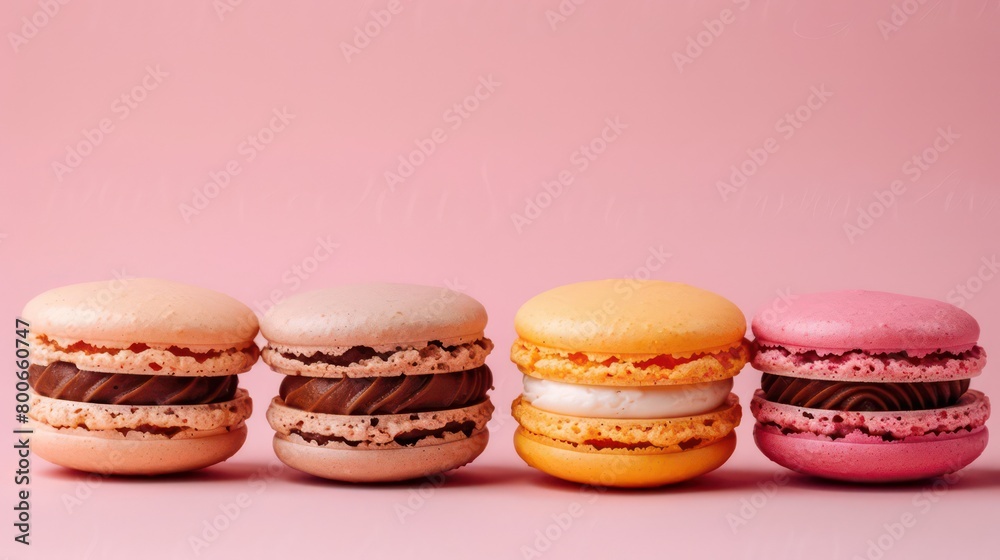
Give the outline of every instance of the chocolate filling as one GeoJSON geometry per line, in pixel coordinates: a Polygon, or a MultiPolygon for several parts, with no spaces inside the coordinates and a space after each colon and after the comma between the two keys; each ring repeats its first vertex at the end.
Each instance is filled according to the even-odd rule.
{"type": "MultiPolygon", "coordinates": [[[[368,346],[355,346],[339,355],[330,355],[319,352],[310,356],[305,356],[290,352],[282,352],[280,356],[310,365],[320,363],[343,367],[350,366],[362,361],[374,358],[378,358],[384,361],[396,353],[408,349],[399,346],[389,351],[379,352],[368,346]]],[[[449,352],[453,352],[460,347],[475,345],[485,349],[485,341],[479,340],[469,344],[453,346],[444,346],[441,341],[429,341],[426,347],[420,349],[421,357],[427,358],[436,348],[449,352]]]]}
{"type": "Polygon", "coordinates": [[[236,375],[212,377],[186,377],[104,373],[80,370],[76,365],[66,362],[55,362],[47,366],[29,365],[29,385],[38,395],[63,400],[92,403],[123,405],[180,405],[218,403],[234,399],[239,380],[236,375]]]}
{"type": "MultiPolygon", "coordinates": [[[[447,433],[463,433],[467,438],[475,431],[476,423],[472,420],[461,422],[453,421],[440,428],[434,429],[416,429],[401,433],[394,437],[395,443],[404,446],[413,446],[421,440],[428,437],[442,437],[447,433]]],[[[334,442],[343,443],[351,447],[357,447],[361,442],[347,439],[341,436],[318,434],[294,429],[289,432],[298,435],[304,439],[321,446],[334,442]]]]}
{"type": "Polygon", "coordinates": [[[125,428],[118,428],[115,430],[124,435],[131,431],[137,431],[159,435],[164,435],[171,438],[184,429],[181,427],[161,427],[148,424],[141,424],[135,427],[125,428]]]}
{"type": "Polygon", "coordinates": [[[349,440],[341,436],[331,435],[323,435],[310,432],[306,432],[296,429],[292,429],[290,433],[298,435],[304,439],[320,446],[323,446],[331,442],[335,442],[347,444],[348,446],[355,447],[357,446],[362,442],[349,440]]]}
{"type": "Polygon", "coordinates": [[[394,441],[400,445],[409,446],[415,445],[419,441],[427,437],[442,437],[446,433],[456,433],[461,432],[467,437],[471,436],[476,427],[476,423],[471,420],[462,422],[452,421],[447,423],[444,427],[432,430],[422,429],[416,429],[401,433],[394,437],[394,441]]]}
{"type": "Polygon", "coordinates": [[[934,382],[902,383],[882,383],[827,381],[796,378],[764,373],[760,384],[768,401],[809,408],[849,411],[901,411],[933,409],[954,405],[969,388],[970,379],[934,382]]]}
{"type": "Polygon", "coordinates": [[[286,376],[280,386],[279,393],[286,406],[310,412],[344,415],[371,415],[411,413],[458,408],[481,402],[492,385],[492,375],[488,366],[484,365],[470,370],[449,373],[358,378],[318,378],[298,376],[286,376]]]}

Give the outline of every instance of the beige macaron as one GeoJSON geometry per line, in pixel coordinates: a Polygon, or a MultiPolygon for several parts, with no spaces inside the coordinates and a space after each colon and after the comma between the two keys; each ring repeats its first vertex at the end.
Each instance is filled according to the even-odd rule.
{"type": "Polygon", "coordinates": [[[484,307],[471,297],[445,288],[400,284],[352,284],[296,295],[276,305],[261,321],[261,332],[268,341],[261,355],[273,370],[286,376],[266,415],[275,432],[274,449],[279,458],[290,467],[324,478],[353,482],[384,482],[427,476],[468,464],[484,450],[488,440],[487,424],[494,409],[487,394],[493,377],[484,361],[494,345],[483,333],[488,319],[484,307]]]}
{"type": "Polygon", "coordinates": [[[353,284],[302,294],[288,298],[270,310],[261,325],[261,332],[268,341],[262,352],[262,359],[277,373],[318,377],[360,377],[408,375],[473,369],[484,364],[493,344],[483,335],[488,316],[482,305],[471,297],[445,288],[397,284],[353,284]],[[374,355],[363,360],[339,359],[358,346],[369,348],[374,355]]]}
{"type": "Polygon", "coordinates": [[[249,308],[233,298],[211,290],[160,279],[138,278],[72,285],[47,291],[27,303],[21,316],[29,325],[31,398],[29,415],[34,432],[31,438],[32,450],[44,459],[66,467],[105,474],[152,475],[194,470],[226,460],[239,450],[247,436],[245,421],[253,410],[247,391],[238,388],[237,374],[250,370],[259,352],[253,340],[258,330],[257,318],[249,308]]]}

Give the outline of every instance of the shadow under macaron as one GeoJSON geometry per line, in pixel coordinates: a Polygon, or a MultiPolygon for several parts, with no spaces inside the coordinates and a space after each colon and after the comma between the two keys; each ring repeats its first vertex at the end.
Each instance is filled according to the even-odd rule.
{"type": "Polygon", "coordinates": [[[401,481],[377,482],[351,482],[326,479],[288,468],[277,478],[298,484],[316,487],[331,487],[364,490],[383,490],[425,488],[429,485],[440,489],[497,486],[522,484],[524,480],[532,476],[531,472],[521,468],[483,465],[461,467],[455,470],[401,481]]]}
{"type": "Polygon", "coordinates": [[[111,484],[121,483],[126,484],[143,484],[178,483],[188,484],[201,482],[212,483],[235,481],[244,482],[255,476],[260,476],[261,469],[268,466],[252,463],[226,462],[191,471],[152,475],[138,475],[106,474],[83,471],[51,464],[47,464],[39,469],[47,477],[55,480],[87,482],[99,479],[104,483],[111,484]]]}
{"type": "Polygon", "coordinates": [[[753,489],[758,489],[761,484],[775,480],[775,472],[737,468],[735,469],[726,469],[722,472],[711,472],[692,479],[672,484],[654,487],[642,487],[636,488],[590,485],[567,481],[537,471],[532,473],[526,482],[540,488],[561,492],[633,495],[650,494],[648,495],[697,493],[753,489]]]}
{"type": "Polygon", "coordinates": [[[834,492],[855,491],[873,493],[908,493],[928,491],[935,493],[970,491],[1000,488],[1000,469],[992,468],[969,467],[943,476],[908,481],[892,482],[856,482],[828,479],[789,471],[786,487],[799,489],[834,492]]]}

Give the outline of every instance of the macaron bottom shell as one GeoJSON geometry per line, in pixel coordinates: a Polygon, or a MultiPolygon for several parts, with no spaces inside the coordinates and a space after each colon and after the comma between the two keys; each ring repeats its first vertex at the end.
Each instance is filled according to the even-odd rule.
{"type": "Polygon", "coordinates": [[[246,440],[247,430],[245,422],[252,414],[252,402],[246,389],[238,388],[232,400],[211,403],[167,405],[127,405],[72,401],[46,397],[31,392],[30,424],[34,430],[31,440],[31,451],[51,463],[70,468],[108,475],[152,475],[167,474],[203,468],[224,461],[234,455],[246,440]]]}
{"type": "Polygon", "coordinates": [[[514,436],[514,446],[518,454],[528,465],[548,474],[564,480],[597,486],[632,488],[655,487],[682,482],[715,470],[726,462],[735,450],[736,436],[734,432],[709,445],[685,451],[668,453],[654,453],[623,450],[608,450],[600,452],[577,451],[566,445],[518,427],[514,436]]]}
{"type": "Polygon", "coordinates": [[[280,460],[289,467],[319,477],[338,481],[364,483],[405,481],[447,471],[469,464],[485,450],[490,435],[486,428],[466,438],[441,444],[406,448],[384,449],[334,449],[322,447],[292,436],[276,433],[273,439],[273,449],[280,460]]]}
{"type": "Polygon", "coordinates": [[[841,481],[868,483],[901,482],[921,480],[953,473],[971,464],[984,450],[988,442],[988,431],[985,426],[966,432],[952,433],[914,441],[893,441],[866,443],[848,442],[810,434],[784,434],[777,428],[757,423],[754,428],[754,439],[759,449],[773,462],[803,474],[841,481]]]}
{"type": "MultiPolygon", "coordinates": [[[[196,470],[222,462],[233,456],[243,445],[247,437],[247,426],[241,423],[228,429],[212,431],[210,435],[177,439],[160,438],[135,440],[107,437],[99,432],[89,435],[81,435],[35,423],[31,441],[31,451],[53,464],[82,471],[110,475],[161,475],[196,470]]],[[[108,436],[119,434],[114,430],[108,436]]]]}
{"type": "Polygon", "coordinates": [[[394,482],[432,475],[465,465],[480,455],[485,448],[489,438],[487,426],[494,408],[488,399],[467,407],[415,413],[372,415],[337,415],[304,411],[287,406],[280,397],[275,397],[267,410],[267,420],[275,431],[273,447],[279,459],[289,467],[323,478],[348,482],[394,482]]]}

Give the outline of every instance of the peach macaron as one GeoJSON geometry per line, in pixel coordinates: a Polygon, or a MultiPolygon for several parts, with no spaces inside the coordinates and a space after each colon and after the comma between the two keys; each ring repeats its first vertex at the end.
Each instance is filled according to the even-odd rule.
{"type": "Polygon", "coordinates": [[[257,318],[249,308],[233,298],[211,290],[165,280],[140,278],[70,285],[45,292],[27,303],[21,316],[29,325],[29,366],[31,437],[31,451],[54,464],[85,471],[121,475],[154,475],[194,470],[224,461],[239,450],[247,437],[245,421],[253,411],[249,394],[238,386],[238,374],[248,371],[259,357],[254,338],[258,331],[257,318]]]}

